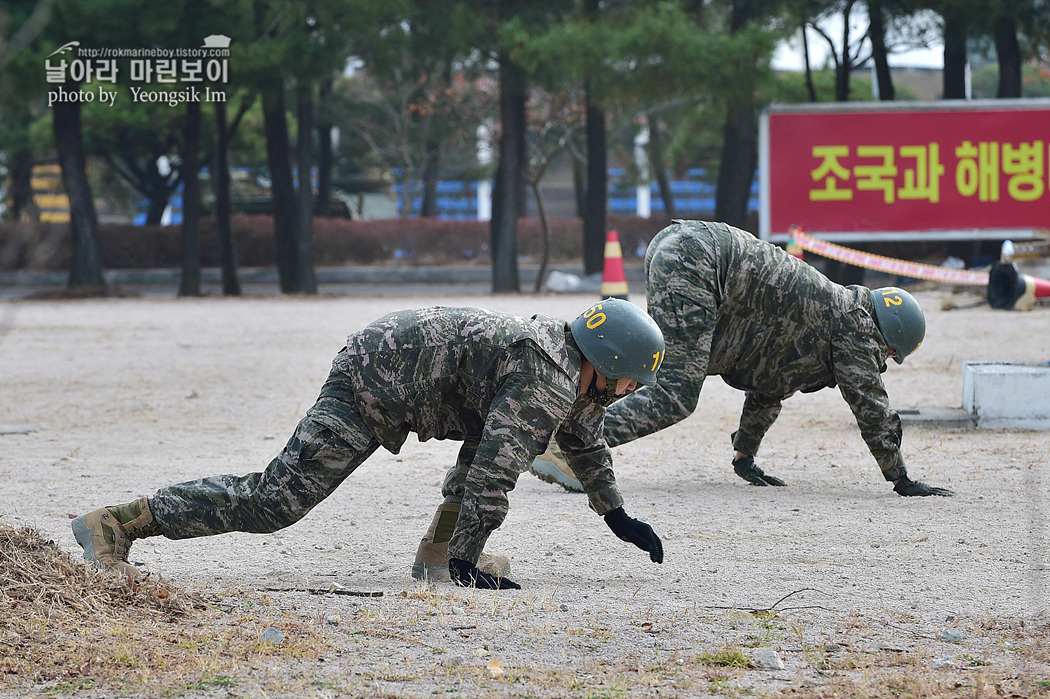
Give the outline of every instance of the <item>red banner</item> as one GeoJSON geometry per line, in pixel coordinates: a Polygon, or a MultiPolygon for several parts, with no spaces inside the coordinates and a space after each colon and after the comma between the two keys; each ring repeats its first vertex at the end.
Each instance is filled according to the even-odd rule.
{"type": "Polygon", "coordinates": [[[937,108],[923,102],[915,108],[896,102],[889,108],[877,105],[868,108],[771,111],[764,116],[763,167],[769,172],[763,182],[763,237],[787,233],[792,224],[813,233],[952,231],[979,229],[1050,228],[1050,104],[1041,99],[1028,107],[1018,100],[1013,108],[996,108],[994,102],[937,108]]]}

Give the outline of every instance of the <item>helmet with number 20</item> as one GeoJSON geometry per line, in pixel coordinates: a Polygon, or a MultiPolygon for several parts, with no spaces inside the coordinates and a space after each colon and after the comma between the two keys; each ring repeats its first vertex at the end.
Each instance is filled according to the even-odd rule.
{"type": "Polygon", "coordinates": [[[920,346],[925,336],[926,324],[922,309],[911,294],[897,287],[884,287],[870,291],[874,303],[877,323],[887,345],[895,350],[894,360],[899,364],[920,346]]]}
{"type": "Polygon", "coordinates": [[[656,373],[664,358],[665,345],[662,332],[653,319],[639,307],[625,300],[607,298],[587,309],[570,324],[572,335],[584,356],[600,373],[611,379],[630,378],[642,385],[653,384],[656,379],[656,373]]]}

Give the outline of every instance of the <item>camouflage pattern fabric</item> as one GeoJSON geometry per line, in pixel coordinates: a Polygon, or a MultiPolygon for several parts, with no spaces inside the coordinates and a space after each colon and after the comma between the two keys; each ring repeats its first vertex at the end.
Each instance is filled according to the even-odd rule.
{"type": "Polygon", "coordinates": [[[463,506],[449,546],[449,556],[476,563],[491,532],[503,523],[508,509],[507,493],[514,488],[517,478],[553,438],[563,446],[588,494],[592,508],[601,514],[623,505],[611,468],[611,457],[602,436],[604,409],[578,395],[582,357],[564,321],[538,316],[528,319],[486,310],[438,307],[390,313],[349,337],[318,397],[280,455],[261,473],[207,478],[160,489],[149,502],[164,535],[181,538],[233,531],[269,532],[293,524],[330,493],[381,445],[396,454],[412,431],[422,442],[430,438],[464,440],[456,466],[448,473],[443,491],[459,499],[463,506]]]}
{"type": "Polygon", "coordinates": [[[182,539],[236,531],[270,533],[294,524],[331,493],[378,448],[379,442],[362,430],[350,440],[341,437],[332,430],[305,416],[280,454],[272,460],[264,471],[243,476],[227,475],[209,477],[177,484],[162,488],[149,498],[150,509],[162,533],[170,539],[182,539]]]}
{"type": "Polygon", "coordinates": [[[898,414],[892,410],[880,373],[885,372],[888,348],[875,322],[874,307],[867,287],[837,285],[808,264],[742,230],[720,223],[677,221],[659,233],[648,247],[645,262],[649,312],[664,332],[667,350],[655,385],[645,387],[609,406],[605,421],[605,437],[613,447],[675,424],[694,411],[706,375],[720,375],[729,385],[747,392],[738,430],[732,436],[734,449],[751,456],[757,453],[763,437],[780,413],[782,401],[798,391],[811,392],[836,385],[853,412],[864,439],[887,481],[907,475],[900,449],[902,431],[898,414]]]}

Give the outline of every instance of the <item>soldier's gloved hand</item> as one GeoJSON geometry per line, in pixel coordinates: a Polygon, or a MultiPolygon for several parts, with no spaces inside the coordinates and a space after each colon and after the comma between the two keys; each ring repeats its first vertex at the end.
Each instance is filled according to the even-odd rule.
{"type": "Polygon", "coordinates": [[[451,580],[457,585],[465,587],[474,587],[480,589],[502,590],[509,589],[521,589],[520,585],[507,578],[497,577],[479,570],[476,566],[461,559],[449,558],[449,572],[451,580]]]}
{"type": "Polygon", "coordinates": [[[780,479],[765,473],[758,467],[754,463],[754,458],[751,456],[746,456],[732,461],[735,473],[742,478],[752,484],[758,486],[786,486],[786,483],[780,479]]]}
{"type": "Polygon", "coordinates": [[[606,523],[616,536],[622,540],[633,544],[650,554],[651,561],[655,563],[663,563],[663,551],[660,539],[649,525],[626,514],[622,506],[604,515],[606,523]]]}
{"type": "Polygon", "coordinates": [[[930,486],[920,481],[912,481],[906,476],[900,479],[894,487],[894,491],[901,496],[942,496],[946,497],[955,495],[952,490],[944,488],[930,486]]]}

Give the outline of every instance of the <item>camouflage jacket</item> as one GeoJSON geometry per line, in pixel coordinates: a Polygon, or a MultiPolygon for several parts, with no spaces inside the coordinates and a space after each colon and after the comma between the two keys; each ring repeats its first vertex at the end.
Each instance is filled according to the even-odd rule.
{"type": "Polygon", "coordinates": [[[478,439],[479,445],[467,476],[462,511],[449,547],[449,555],[475,563],[488,537],[507,515],[506,493],[514,488],[517,478],[546,447],[553,437],[562,446],[589,495],[591,507],[601,514],[623,504],[612,471],[610,454],[602,436],[604,409],[578,395],[582,357],[564,321],[537,315],[530,319],[482,309],[436,307],[390,313],[352,336],[333,362],[333,374],[343,380],[328,380],[310,416],[337,432],[353,425],[357,415],[383,447],[397,454],[411,431],[420,439],[478,439]]]}
{"type": "MultiPolygon", "coordinates": [[[[663,328],[669,347],[655,387],[643,389],[610,406],[606,429],[628,429],[629,419],[645,421],[644,415],[694,409],[704,375],[720,375],[727,384],[747,392],[739,427],[732,437],[735,450],[755,455],[766,432],[780,413],[781,402],[797,391],[810,392],[837,386],[853,413],[865,441],[888,481],[906,474],[901,451],[901,422],[891,407],[880,375],[886,369],[887,347],[875,321],[874,306],[867,287],[837,285],[808,264],[742,230],[718,223],[679,220],[656,236],[647,250],[646,264],[650,311],[663,328]],[[673,352],[676,343],[689,351],[673,352]]],[[[612,445],[625,441],[622,436],[609,438],[612,445]]]]}

